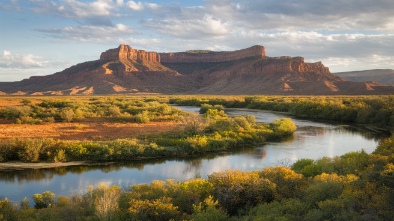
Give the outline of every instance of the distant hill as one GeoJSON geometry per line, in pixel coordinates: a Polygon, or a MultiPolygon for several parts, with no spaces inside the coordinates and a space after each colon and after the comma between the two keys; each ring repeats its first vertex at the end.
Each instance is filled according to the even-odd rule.
{"type": "Polygon", "coordinates": [[[337,75],[347,80],[351,81],[360,82],[364,82],[371,81],[376,82],[387,85],[394,85],[394,70],[390,69],[373,69],[375,70],[355,71],[334,73],[337,75]]]}
{"type": "Polygon", "coordinates": [[[200,50],[192,50],[184,52],[170,53],[160,53],[134,49],[127,45],[121,45],[117,48],[110,49],[102,53],[98,60],[81,63],[54,74],[46,76],[34,76],[18,82],[0,82],[0,95],[75,95],[108,94],[154,93],[177,94],[268,94],[289,95],[337,95],[360,94],[394,94],[394,86],[386,86],[373,82],[355,82],[347,81],[331,73],[321,62],[311,63],[306,63],[303,57],[268,57],[263,46],[258,45],[235,51],[225,51],[219,52],[200,50]]]}

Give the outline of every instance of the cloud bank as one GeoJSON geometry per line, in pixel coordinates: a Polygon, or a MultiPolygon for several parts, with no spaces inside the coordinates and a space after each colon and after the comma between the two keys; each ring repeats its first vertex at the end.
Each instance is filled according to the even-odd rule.
{"type": "MultiPolygon", "coordinates": [[[[308,61],[321,61],[333,71],[342,71],[381,68],[393,68],[394,52],[394,1],[386,0],[322,0],[318,1],[310,0],[258,0],[206,0],[169,2],[165,1],[97,0],[36,0],[22,1],[8,0],[0,4],[0,10],[8,12],[19,12],[57,19],[63,22],[47,22],[43,26],[38,25],[30,31],[56,45],[60,43],[109,45],[114,46],[121,43],[129,44],[135,48],[161,52],[180,51],[191,49],[226,50],[236,50],[258,44],[266,46],[267,56],[303,56],[308,61]]],[[[10,62],[3,53],[0,64],[3,69],[8,63],[20,68],[43,67],[47,65],[46,61],[38,56],[30,57],[30,61],[10,62]]],[[[25,55],[10,55],[11,57],[29,60],[25,55]]]]}

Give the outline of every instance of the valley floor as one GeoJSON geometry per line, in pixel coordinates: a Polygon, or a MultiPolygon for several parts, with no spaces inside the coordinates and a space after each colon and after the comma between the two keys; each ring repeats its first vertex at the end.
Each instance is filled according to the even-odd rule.
{"type": "Polygon", "coordinates": [[[60,122],[54,123],[48,123],[35,125],[27,124],[0,124],[0,138],[51,138],[65,140],[106,140],[128,138],[136,138],[142,135],[148,135],[156,133],[165,132],[172,130],[179,126],[179,123],[175,122],[151,122],[143,124],[139,123],[123,123],[107,122],[96,120],[95,121],[85,122],[74,122],[64,123],[60,122]]]}

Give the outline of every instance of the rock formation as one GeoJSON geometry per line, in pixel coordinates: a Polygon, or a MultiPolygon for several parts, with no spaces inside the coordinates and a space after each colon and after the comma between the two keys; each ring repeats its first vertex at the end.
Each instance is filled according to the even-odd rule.
{"type": "Polygon", "coordinates": [[[330,73],[329,68],[325,67],[321,62],[309,63],[305,63],[303,57],[291,57],[285,56],[283,57],[267,57],[261,60],[260,65],[260,70],[254,70],[257,71],[266,73],[269,72],[285,72],[308,73],[315,73],[319,75],[328,77],[331,79],[341,80],[340,78],[330,73]]]}
{"type": "Polygon", "coordinates": [[[155,52],[147,52],[143,50],[138,50],[126,45],[121,44],[118,48],[108,50],[102,53],[100,57],[100,61],[105,62],[109,62],[102,67],[106,70],[106,74],[111,74],[115,72],[124,72],[147,71],[172,71],[165,67],[160,63],[160,55],[155,52]],[[107,67],[112,64],[117,62],[123,65],[116,67],[121,69],[119,70],[112,70],[107,67]]]}
{"type": "Polygon", "coordinates": [[[147,52],[143,50],[138,50],[134,49],[127,45],[121,44],[118,48],[112,49],[110,49],[106,51],[101,54],[100,59],[102,61],[106,61],[127,60],[133,60],[139,62],[145,61],[152,62],[160,62],[160,56],[158,53],[154,52],[147,52]]]}
{"type": "Polygon", "coordinates": [[[321,62],[311,63],[306,63],[302,57],[267,57],[263,46],[256,46],[231,52],[215,52],[198,50],[176,53],[157,53],[134,49],[127,45],[121,45],[117,48],[110,49],[102,53],[99,59],[78,64],[52,75],[32,77],[18,82],[0,82],[0,95],[67,95],[108,94],[150,93],[183,94],[271,94],[294,95],[335,95],[358,94],[394,94],[394,86],[383,86],[377,83],[355,82],[346,81],[330,72],[321,62]]]}
{"type": "Polygon", "coordinates": [[[160,53],[161,61],[163,63],[188,63],[201,62],[199,63],[206,62],[223,62],[228,61],[239,60],[245,58],[254,57],[258,57],[260,58],[265,57],[265,47],[258,45],[256,45],[249,48],[230,52],[220,52],[202,51],[196,50],[198,51],[179,52],[175,53],[160,53]]]}

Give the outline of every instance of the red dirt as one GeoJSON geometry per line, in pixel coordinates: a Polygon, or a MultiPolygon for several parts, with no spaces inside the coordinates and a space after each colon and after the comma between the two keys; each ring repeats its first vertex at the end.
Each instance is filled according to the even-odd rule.
{"type": "Polygon", "coordinates": [[[13,124],[0,124],[0,138],[51,138],[67,140],[108,140],[122,138],[135,138],[142,135],[147,135],[157,133],[171,131],[180,125],[178,123],[170,122],[152,122],[144,124],[134,123],[119,123],[97,122],[80,122],[78,123],[51,123],[39,125],[13,124]]]}

